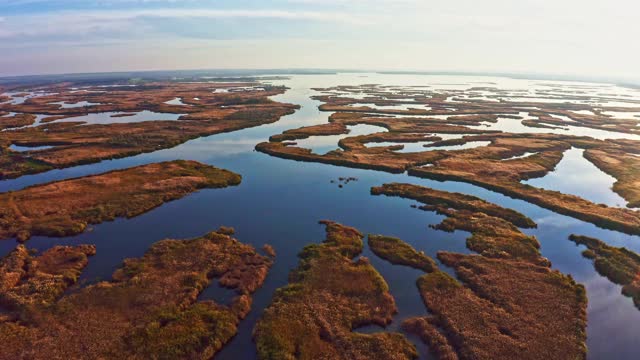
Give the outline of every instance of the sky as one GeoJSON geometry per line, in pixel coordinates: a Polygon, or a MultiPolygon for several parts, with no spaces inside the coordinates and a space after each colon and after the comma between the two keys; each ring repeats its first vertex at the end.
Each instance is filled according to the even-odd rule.
{"type": "Polygon", "coordinates": [[[197,69],[278,69],[291,68],[422,71],[448,71],[539,74],[618,79],[640,81],[640,23],[640,2],[635,0],[330,0],[0,0],[0,76],[36,74],[146,70],[197,69]]]}

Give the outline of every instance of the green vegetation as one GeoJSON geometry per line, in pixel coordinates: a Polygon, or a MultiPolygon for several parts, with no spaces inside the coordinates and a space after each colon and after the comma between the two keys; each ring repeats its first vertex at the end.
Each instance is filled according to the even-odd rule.
{"type": "Polygon", "coordinates": [[[535,223],[527,217],[516,211],[493,204],[472,196],[447,192],[410,184],[387,184],[370,189],[373,195],[380,195],[397,196],[420,201],[426,204],[420,209],[434,211],[447,217],[439,224],[431,227],[450,232],[457,230],[471,231],[472,236],[467,239],[467,247],[487,257],[502,258],[511,257],[525,260],[544,265],[549,261],[541,257],[539,253],[539,243],[535,238],[522,233],[511,221],[527,227],[536,227],[535,223]]]}
{"type": "Polygon", "coordinates": [[[82,245],[73,247],[67,246],[56,246],[35,257],[34,251],[28,251],[22,244],[0,260],[0,304],[8,308],[18,312],[33,306],[48,306],[58,299],[67,288],[77,282],[81,272],[88,264],[88,257],[95,254],[95,246],[89,245],[82,245]]]}
{"type": "Polygon", "coordinates": [[[583,252],[584,256],[594,261],[595,269],[602,275],[606,277],[611,281],[622,286],[622,293],[626,296],[631,297],[636,307],[640,309],[640,255],[623,247],[619,248],[610,246],[598,239],[573,234],[569,239],[577,244],[585,245],[588,249],[583,252]]]}
{"type": "Polygon", "coordinates": [[[524,228],[535,228],[536,224],[533,220],[518,212],[511,209],[505,208],[470,195],[440,191],[430,188],[409,184],[392,183],[377,187],[373,187],[370,192],[374,195],[382,195],[399,197],[412,199],[432,206],[425,210],[436,209],[445,209],[454,208],[458,210],[467,210],[475,212],[480,212],[490,216],[499,218],[524,228]]]}
{"type": "Polygon", "coordinates": [[[372,251],[378,256],[394,264],[404,265],[428,272],[436,271],[437,267],[435,261],[423,253],[417,251],[411,246],[400,239],[396,238],[379,235],[368,235],[368,244],[372,251]]]}
{"type": "Polygon", "coordinates": [[[0,148],[0,179],[4,179],[17,177],[17,174],[21,174],[25,175],[29,174],[33,174],[46,171],[53,169],[53,166],[37,160],[32,159],[27,155],[11,151],[6,148],[0,148]]]}

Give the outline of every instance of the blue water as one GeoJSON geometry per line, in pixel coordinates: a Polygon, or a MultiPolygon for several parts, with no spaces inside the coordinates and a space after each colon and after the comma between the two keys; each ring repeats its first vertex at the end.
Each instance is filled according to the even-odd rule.
{"type": "Polygon", "coordinates": [[[582,149],[572,148],[564,152],[562,160],[557,165],[554,171],[550,172],[543,177],[529,180],[524,183],[537,187],[549,190],[559,191],[563,193],[575,195],[596,203],[603,204],[612,207],[626,207],[627,201],[612,190],[612,186],[616,182],[615,178],[603,172],[590,162],[583,156],[584,150],[582,149]]]}
{"type": "Polygon", "coordinates": [[[121,115],[129,113],[117,112],[91,113],[90,114],[74,117],[67,118],[55,121],[56,123],[63,122],[84,122],[87,124],[98,124],[121,123],[127,123],[148,121],[163,120],[173,121],[178,120],[181,114],[165,113],[160,113],[147,110],[143,110],[143,111],[132,113],[134,115],[128,116],[117,116],[121,115]]]}
{"type": "MultiPolygon", "coordinates": [[[[640,252],[640,237],[607,230],[472,185],[453,182],[440,182],[396,174],[279,159],[254,151],[254,145],[288,129],[326,122],[330,114],[317,111],[318,102],[308,98],[316,92],[309,88],[348,83],[372,82],[359,77],[322,75],[318,76],[298,76],[284,83],[293,89],[274,99],[303,105],[302,109],[276,123],[231,133],[211,136],[191,141],[174,148],[124,159],[114,160],[0,182],[0,191],[16,190],[33,184],[97,173],[153,162],[177,159],[197,160],[243,174],[242,185],[223,189],[204,190],[160,207],[133,219],[121,219],[95,226],[83,235],[59,239],[35,237],[27,245],[42,250],[60,244],[96,243],[97,255],[92,258],[81,279],[85,284],[108,279],[124,258],[141,256],[154,242],[167,238],[181,239],[199,236],[222,225],[235,227],[238,240],[259,247],[270,243],[277,252],[276,261],[264,285],[254,295],[253,310],[240,325],[239,334],[215,357],[221,359],[253,359],[256,353],[250,334],[261,312],[269,303],[274,290],[286,284],[289,271],[297,265],[297,254],[307,244],[324,240],[324,227],[317,222],[328,218],[357,228],[365,234],[373,233],[399,237],[433,257],[441,250],[468,253],[464,240],[469,234],[463,232],[447,233],[430,229],[427,225],[438,223],[444,217],[409,207],[415,202],[404,199],[370,195],[370,188],[388,182],[408,182],[444,190],[470,193],[492,202],[515,209],[531,217],[539,224],[539,228],[524,232],[537,236],[542,245],[541,253],[552,261],[554,268],[571,275],[586,286],[589,298],[588,346],[590,359],[605,359],[614,354],[617,359],[635,359],[640,351],[640,313],[629,298],[620,295],[620,288],[596,273],[591,262],[580,255],[582,249],[566,239],[572,233],[599,237],[614,246],[624,246],[640,252]],[[342,189],[330,181],[340,177],[357,177],[358,181],[347,183],[342,189]]],[[[367,247],[363,253],[386,279],[400,310],[388,330],[397,330],[403,318],[427,314],[415,285],[420,271],[400,266],[394,266],[378,258],[367,247]]],[[[226,303],[231,295],[215,283],[200,296],[226,303]]],[[[2,241],[0,245],[0,256],[15,248],[15,241],[2,241]]],[[[424,346],[420,344],[422,358],[428,357],[424,346]]]]}
{"type": "Polygon", "coordinates": [[[55,104],[60,105],[60,107],[64,109],[73,108],[86,107],[96,105],[101,105],[101,103],[95,103],[87,101],[82,101],[74,103],[70,103],[63,101],[59,102],[54,102],[49,104],[55,104]]]}
{"type": "Polygon", "coordinates": [[[52,148],[52,146],[26,146],[10,145],[9,148],[10,150],[20,152],[33,151],[44,150],[52,148]]]}

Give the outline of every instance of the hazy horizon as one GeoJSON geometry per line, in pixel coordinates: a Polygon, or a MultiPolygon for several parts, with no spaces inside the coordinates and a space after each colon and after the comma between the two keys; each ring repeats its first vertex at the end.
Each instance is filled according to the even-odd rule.
{"type": "Polygon", "coordinates": [[[640,45],[632,41],[640,32],[633,18],[640,6],[627,0],[592,4],[571,0],[553,3],[549,0],[518,2],[491,0],[480,3],[468,0],[441,3],[413,0],[325,0],[220,1],[210,0],[117,0],[91,1],[69,0],[6,0],[0,6],[0,76],[48,74],[206,69],[320,69],[483,73],[490,74],[530,74],[592,79],[615,79],[632,82],[640,81],[640,71],[634,63],[640,54],[640,45]]]}
{"type": "Polygon", "coordinates": [[[125,70],[82,72],[63,72],[41,73],[10,75],[0,75],[0,84],[9,84],[15,82],[22,82],[25,78],[33,81],[59,79],[73,79],[96,80],[96,78],[113,79],[131,78],[135,77],[165,79],[176,77],[205,76],[239,78],[282,76],[321,75],[347,74],[351,73],[374,74],[416,75],[439,76],[464,76],[537,80],[580,82],[589,83],[612,84],[619,86],[634,88],[640,87],[640,78],[636,79],[620,77],[595,76],[540,73],[518,73],[461,71],[415,70],[345,69],[296,68],[270,69],[251,68],[237,69],[233,68],[169,69],[155,69],[125,70]]]}

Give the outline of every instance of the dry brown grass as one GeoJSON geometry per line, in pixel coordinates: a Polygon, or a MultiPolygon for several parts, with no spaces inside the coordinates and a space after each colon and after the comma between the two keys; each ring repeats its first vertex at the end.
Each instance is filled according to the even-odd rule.
{"type": "MultiPolygon", "coordinates": [[[[612,120],[599,115],[603,108],[594,111],[595,115],[577,114],[577,110],[593,110],[588,105],[566,103],[562,104],[527,102],[489,102],[463,98],[456,99],[455,106],[445,100],[452,94],[426,90],[403,91],[392,94],[385,89],[375,86],[361,86],[356,89],[371,96],[365,100],[327,95],[315,97],[325,103],[320,110],[338,111],[330,116],[329,123],[296,129],[272,137],[270,142],[260,143],[255,149],[274,156],[301,161],[311,161],[351,167],[371,169],[400,173],[407,171],[410,175],[440,180],[463,181],[530,202],[562,214],[575,217],[602,227],[640,235],[640,213],[593,203],[580,197],[532,187],[522,184],[523,180],[544,176],[555,168],[565,151],[573,147],[587,149],[586,156],[604,171],[618,178],[613,190],[630,201],[629,207],[638,206],[640,195],[638,191],[638,167],[639,142],[631,140],[599,140],[562,134],[512,134],[467,127],[485,122],[495,122],[498,117],[519,120],[518,112],[528,112],[536,118],[525,123],[538,128],[567,124],[553,115],[570,117],[573,126],[636,134],[640,133],[639,120],[612,120]],[[347,125],[364,124],[382,126],[389,131],[370,135],[347,137],[339,141],[340,149],[323,155],[319,155],[284,141],[316,135],[345,133],[347,125]],[[490,141],[489,145],[470,149],[449,151],[439,150],[406,153],[398,152],[403,146],[367,147],[366,143],[383,141],[396,142],[419,142],[422,135],[422,141],[434,141],[430,146],[458,145],[474,141],[490,141]],[[384,105],[411,104],[430,106],[431,110],[402,110],[380,109],[356,105],[363,102],[384,105]],[[472,134],[461,139],[435,141],[432,134],[472,134]],[[509,159],[528,152],[536,154],[525,158],[509,159]],[[422,115],[423,117],[391,117],[390,115],[422,115]],[[448,119],[428,117],[438,115],[448,119]]],[[[350,92],[354,89],[340,86],[319,91],[333,91],[350,92]]],[[[486,89],[498,93],[499,89],[486,89]]]]}
{"type": "Polygon", "coordinates": [[[183,114],[178,121],[149,121],[133,123],[81,125],[77,122],[47,123],[37,127],[4,132],[0,133],[0,179],[19,177],[26,174],[44,171],[54,168],[62,168],[109,159],[126,157],[173,147],[194,138],[256,126],[277,121],[281,116],[292,113],[298,106],[271,101],[268,97],[284,92],[283,88],[267,88],[265,92],[256,90],[225,93],[212,93],[213,89],[255,84],[221,84],[160,82],[131,87],[110,88],[106,93],[103,88],[88,88],[89,92],[73,92],[71,84],[53,84],[43,89],[55,91],[59,94],[30,98],[22,104],[0,104],[0,111],[9,111],[21,114],[0,123],[0,127],[11,119],[24,118],[23,123],[34,114],[49,114],[51,120],[107,112],[137,112],[145,110],[168,113],[183,114]],[[50,145],[54,148],[29,153],[13,153],[6,148],[11,144],[35,146],[50,145]],[[86,101],[103,104],[86,107],[63,108],[51,103],[60,101],[75,102],[86,101]],[[187,106],[163,104],[177,97],[182,97],[187,106]]]}
{"type": "Polygon", "coordinates": [[[96,175],[33,186],[19,191],[0,194],[0,238],[16,237],[23,242],[33,235],[58,236],[67,236],[83,232],[89,224],[95,224],[121,217],[134,217],[161,205],[166,202],[178,199],[203,188],[220,188],[239,184],[241,180],[240,175],[193,161],[174,161],[147,165],[96,175]]]}
{"type": "MultiPolygon", "coordinates": [[[[445,231],[464,230],[472,233],[467,240],[467,247],[481,255],[468,255],[443,252],[437,254],[442,263],[455,269],[459,281],[435,267],[424,270],[428,273],[418,280],[418,287],[430,315],[406,320],[403,325],[404,329],[419,336],[428,345],[435,356],[440,359],[495,359],[586,358],[586,310],[587,300],[584,287],[574,282],[572,278],[550,268],[550,262],[540,255],[536,238],[523,234],[509,219],[521,222],[527,218],[517,212],[488,203],[474,197],[403,184],[391,184],[373,189],[373,193],[411,198],[425,203],[422,209],[435,211],[447,217],[434,227],[445,231]]],[[[393,256],[399,256],[405,252],[401,251],[393,256]]]]}
{"type": "MultiPolygon", "coordinates": [[[[3,347],[0,359],[81,359],[111,358],[146,359],[209,359],[235,335],[239,321],[246,316],[251,304],[250,294],[261,286],[273,261],[258,254],[253,247],[243,244],[225,234],[214,232],[203,237],[189,240],[164,240],[153,245],[142,258],[126,260],[123,266],[113,274],[113,280],[95,284],[59,298],[62,293],[57,292],[55,301],[35,306],[26,306],[0,322],[0,337],[3,347]],[[217,278],[221,284],[235,290],[237,295],[228,307],[211,301],[196,301],[198,294],[211,283],[211,278],[217,278]]],[[[39,261],[48,272],[65,270],[68,266],[60,262],[39,261]]],[[[9,256],[3,262],[16,262],[9,256]]]]}
{"type": "Polygon", "coordinates": [[[362,234],[354,229],[331,222],[324,222],[327,227],[327,239],[321,244],[307,245],[300,255],[300,265],[291,273],[289,285],[277,290],[271,304],[264,312],[254,330],[254,335],[260,359],[411,359],[417,356],[415,348],[399,333],[386,333],[364,334],[354,333],[352,329],[369,324],[387,325],[396,311],[395,303],[384,280],[366,259],[351,260],[363,250],[362,234]]]}

